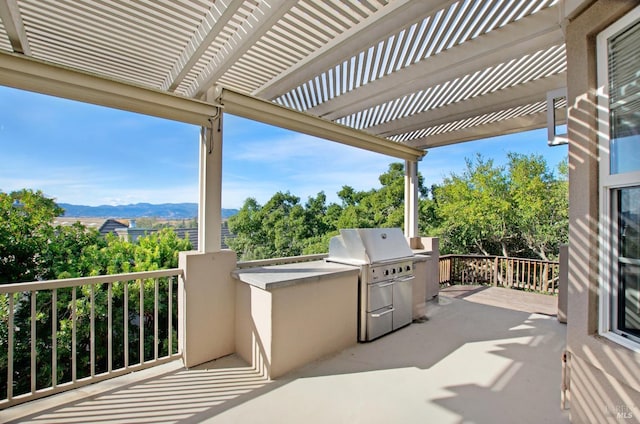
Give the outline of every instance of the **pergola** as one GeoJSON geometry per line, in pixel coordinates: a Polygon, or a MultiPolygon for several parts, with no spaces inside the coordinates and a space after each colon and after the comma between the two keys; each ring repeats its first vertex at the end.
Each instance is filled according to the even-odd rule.
{"type": "Polygon", "coordinates": [[[214,222],[201,222],[201,238],[205,251],[219,245],[220,178],[222,134],[217,130],[222,111],[396,157],[406,161],[407,174],[405,232],[408,237],[417,237],[417,161],[432,147],[547,126],[548,114],[563,103],[553,101],[566,85],[566,57],[562,24],[565,4],[552,0],[201,0],[7,0],[0,3],[0,84],[202,125],[200,219],[214,222]]]}

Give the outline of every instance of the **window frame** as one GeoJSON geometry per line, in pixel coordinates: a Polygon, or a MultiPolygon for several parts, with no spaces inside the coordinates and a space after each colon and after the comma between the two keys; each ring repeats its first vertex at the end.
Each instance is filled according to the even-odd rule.
{"type": "Polygon", "coordinates": [[[610,143],[609,72],[608,66],[609,58],[608,40],[640,21],[640,7],[636,7],[597,35],[596,42],[597,52],[597,97],[598,109],[599,185],[599,301],[599,334],[636,352],[640,352],[640,338],[622,331],[618,329],[619,270],[618,263],[619,252],[618,221],[618,206],[616,197],[619,189],[640,186],[640,171],[614,174],[610,174],[610,143]]]}

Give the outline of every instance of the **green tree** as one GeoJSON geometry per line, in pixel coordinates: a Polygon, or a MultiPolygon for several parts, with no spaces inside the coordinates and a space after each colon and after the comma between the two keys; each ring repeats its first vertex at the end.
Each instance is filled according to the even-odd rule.
{"type": "Polygon", "coordinates": [[[334,203],[326,206],[326,196],[324,192],[320,192],[316,197],[309,197],[304,207],[304,228],[306,232],[302,241],[302,254],[309,254],[326,253],[330,238],[338,233],[337,228],[337,222],[342,211],[341,207],[334,203]]]}
{"type": "Polygon", "coordinates": [[[11,283],[35,280],[47,276],[45,251],[54,233],[53,218],[62,214],[63,210],[51,199],[45,197],[41,191],[34,191],[25,189],[7,194],[0,191],[0,283],[5,282],[11,283]]]}
{"type": "MultiPolygon", "coordinates": [[[[379,176],[381,188],[359,192],[345,185],[338,194],[343,203],[343,211],[337,222],[337,228],[362,228],[385,227],[402,227],[404,222],[404,200],[405,178],[404,163],[393,163],[389,165],[388,171],[379,176]]],[[[423,198],[428,194],[424,184],[423,177],[418,175],[419,197],[423,198]]]]}
{"type": "Polygon", "coordinates": [[[536,257],[547,260],[557,257],[559,245],[567,242],[568,226],[568,184],[565,174],[558,179],[550,172],[544,159],[538,155],[528,156],[510,153],[508,167],[495,167],[493,162],[478,155],[472,160],[467,159],[465,171],[460,175],[453,174],[445,180],[441,186],[434,188],[434,207],[420,210],[430,215],[429,220],[437,224],[438,228],[434,233],[441,237],[441,251],[448,253],[477,253],[510,256],[536,257]]]}
{"type": "Polygon", "coordinates": [[[264,206],[261,212],[263,225],[265,226],[268,248],[276,257],[293,256],[301,254],[302,250],[302,240],[306,232],[304,226],[304,209],[299,203],[299,198],[288,193],[277,192],[264,206]]]}
{"type": "Polygon", "coordinates": [[[148,271],[162,269],[175,268],[178,266],[179,252],[192,250],[192,246],[188,238],[180,239],[172,229],[168,228],[164,228],[156,232],[153,232],[145,236],[140,238],[135,246],[133,258],[134,264],[133,271],[148,271]]]}
{"type": "Polygon", "coordinates": [[[434,184],[429,191],[431,192],[431,198],[428,197],[427,193],[420,198],[418,215],[419,219],[419,234],[427,236],[433,236],[437,234],[438,230],[442,225],[442,220],[438,211],[438,200],[435,194],[438,187],[434,184]]]}
{"type": "Polygon", "coordinates": [[[300,255],[303,250],[303,241],[306,237],[311,236],[313,232],[305,228],[305,221],[310,219],[299,202],[299,198],[288,193],[277,192],[262,208],[254,199],[247,199],[238,214],[229,219],[229,229],[236,237],[227,241],[230,247],[240,254],[240,259],[247,260],[300,255]]]}
{"type": "MultiPolygon", "coordinates": [[[[139,328],[145,326],[144,361],[154,356],[154,292],[157,283],[160,291],[158,321],[164,323],[176,314],[177,290],[173,291],[173,311],[168,310],[167,286],[176,283],[164,278],[157,280],[139,280],[114,283],[111,288],[113,312],[111,326],[108,321],[108,285],[100,284],[58,289],[54,291],[20,292],[12,295],[14,319],[14,395],[30,391],[30,359],[31,343],[28,330],[34,319],[38,337],[36,341],[36,384],[38,389],[51,385],[51,362],[53,337],[57,342],[57,383],[69,382],[72,377],[73,324],[71,312],[75,310],[77,379],[89,376],[91,335],[90,320],[92,297],[94,302],[95,354],[96,373],[106,372],[107,368],[108,349],[107,341],[110,330],[113,342],[113,366],[117,368],[124,366],[124,356],[127,351],[130,365],[140,361],[139,328]],[[57,333],[51,333],[54,310],[57,317],[57,333]],[[124,321],[128,321],[128,344],[124,343],[124,321]],[[31,303],[35,295],[36,315],[31,315],[31,303]],[[140,292],[142,288],[144,304],[140,315],[140,292]],[[128,290],[125,311],[125,286],[128,290]]],[[[171,229],[165,229],[141,238],[136,245],[112,235],[103,238],[94,230],[88,230],[80,224],[64,227],[53,227],[53,218],[63,211],[39,192],[25,190],[7,195],[0,193],[2,225],[2,273],[10,283],[40,278],[51,279],[143,271],[178,267],[178,251],[191,249],[190,241],[179,239],[171,229]]],[[[8,337],[9,295],[0,296],[0,345],[6,346],[8,337]]],[[[177,347],[177,322],[171,335],[164,324],[159,326],[160,356],[168,354],[168,339],[177,347]]],[[[6,393],[7,350],[0,350],[0,393],[6,393]]]]}
{"type": "Polygon", "coordinates": [[[549,169],[543,157],[539,155],[532,155],[528,156],[512,153],[508,155],[509,161],[510,195],[517,218],[517,227],[524,243],[530,250],[543,260],[549,260],[556,257],[559,250],[559,245],[568,242],[568,180],[566,176],[566,162],[560,165],[561,178],[557,180],[549,169]]]}
{"type": "MultiPolygon", "coordinates": [[[[381,189],[365,191],[358,191],[346,185],[337,193],[342,205],[334,203],[327,205],[325,192],[320,192],[314,197],[310,197],[304,205],[300,205],[298,198],[288,193],[277,193],[263,206],[259,205],[255,199],[249,198],[237,214],[229,219],[229,229],[236,237],[228,241],[229,246],[237,252],[242,260],[257,259],[327,252],[330,238],[337,234],[339,228],[402,227],[404,219],[404,164],[394,162],[385,173],[380,176],[381,189]]],[[[427,191],[423,186],[421,175],[419,183],[420,195],[426,196],[427,191]]]]}
{"type": "Polygon", "coordinates": [[[443,184],[436,190],[438,201],[438,212],[443,221],[441,232],[445,246],[456,253],[468,253],[474,250],[487,255],[499,249],[502,256],[509,256],[514,235],[514,215],[509,197],[508,181],[503,168],[494,166],[493,161],[484,159],[481,155],[477,155],[474,160],[466,159],[466,169],[461,176],[453,174],[444,180],[443,184]]]}
{"type": "Polygon", "coordinates": [[[77,222],[69,226],[60,226],[56,227],[47,246],[43,253],[43,261],[45,270],[43,274],[43,279],[52,279],[71,278],[84,276],[99,275],[103,271],[95,268],[98,262],[100,250],[106,247],[106,241],[96,229],[89,229],[77,222]]]}
{"type": "Polygon", "coordinates": [[[321,236],[336,229],[335,223],[331,221],[331,218],[328,214],[328,208],[326,204],[326,195],[321,190],[316,197],[309,197],[304,207],[304,232],[303,237],[308,238],[321,236]]]}
{"type": "Polygon", "coordinates": [[[253,198],[247,198],[237,214],[229,218],[228,222],[229,230],[236,237],[226,240],[229,247],[237,252],[240,258],[244,260],[256,259],[269,257],[269,253],[266,249],[266,245],[268,236],[262,224],[262,206],[253,198]]]}

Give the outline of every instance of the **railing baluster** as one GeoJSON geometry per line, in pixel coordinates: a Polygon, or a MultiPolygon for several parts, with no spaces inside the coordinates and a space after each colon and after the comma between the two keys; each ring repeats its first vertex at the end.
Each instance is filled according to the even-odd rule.
{"type": "Polygon", "coordinates": [[[112,287],[114,283],[108,283],[107,304],[107,325],[108,329],[107,338],[107,372],[111,373],[113,366],[113,356],[112,352],[113,348],[113,324],[112,319],[113,307],[112,303],[113,291],[112,287]]]}
{"type": "Polygon", "coordinates": [[[76,336],[77,312],[76,297],[76,288],[75,285],[72,289],[72,308],[71,312],[72,320],[72,382],[75,383],[77,379],[77,364],[76,355],[77,357],[76,336]]]}
{"type": "Polygon", "coordinates": [[[139,300],[140,300],[139,309],[139,322],[140,354],[140,358],[139,356],[141,366],[144,362],[144,282],[141,278],[139,281],[140,292],[139,295],[140,295],[139,300]]]}
{"type": "Polygon", "coordinates": [[[483,261],[484,275],[484,281],[482,282],[486,283],[487,282],[489,278],[488,271],[489,270],[488,263],[488,259],[485,258],[483,261]]]}
{"type": "Polygon", "coordinates": [[[168,290],[168,355],[171,356],[173,352],[172,349],[172,332],[173,310],[173,298],[172,300],[173,292],[173,277],[169,277],[168,280],[169,285],[168,290]]]}
{"type": "Polygon", "coordinates": [[[542,267],[542,263],[536,263],[536,266],[538,270],[538,272],[536,273],[538,277],[538,280],[536,284],[536,287],[540,286],[540,291],[542,291],[542,281],[544,277],[542,275],[543,270],[542,267]]]}
{"type": "Polygon", "coordinates": [[[51,365],[52,373],[51,378],[52,382],[52,386],[54,389],[57,385],[57,319],[57,289],[53,289],[52,292],[52,357],[52,367],[51,365]]]}
{"type": "Polygon", "coordinates": [[[8,320],[8,349],[7,380],[7,399],[10,400],[13,398],[13,374],[14,342],[14,293],[7,293],[8,298],[9,313],[8,320]]]}
{"type": "Polygon", "coordinates": [[[510,286],[513,287],[514,283],[514,261],[511,259],[509,259],[510,269],[510,286]]]}
{"type": "Polygon", "coordinates": [[[95,285],[91,283],[90,288],[90,376],[93,377],[95,376],[95,315],[95,285]]]}
{"type": "Polygon", "coordinates": [[[159,339],[158,330],[158,313],[159,305],[158,307],[159,297],[159,280],[157,277],[154,281],[154,359],[157,360],[158,358],[158,337],[159,339]]]}
{"type": "Polygon", "coordinates": [[[125,281],[123,289],[123,310],[124,308],[123,318],[124,324],[123,322],[124,330],[123,328],[124,341],[123,345],[124,351],[124,368],[129,368],[129,314],[128,303],[129,289],[128,291],[130,281],[125,281]]]}
{"type": "Polygon", "coordinates": [[[544,280],[545,280],[545,276],[544,275],[545,271],[544,267],[542,263],[541,262],[538,266],[539,270],[539,274],[538,283],[540,287],[540,291],[544,291],[545,287],[544,280]]]}
{"type": "Polygon", "coordinates": [[[37,291],[31,291],[31,315],[30,338],[31,370],[31,394],[35,393],[36,389],[36,375],[37,371],[36,364],[36,295],[37,291]]]}

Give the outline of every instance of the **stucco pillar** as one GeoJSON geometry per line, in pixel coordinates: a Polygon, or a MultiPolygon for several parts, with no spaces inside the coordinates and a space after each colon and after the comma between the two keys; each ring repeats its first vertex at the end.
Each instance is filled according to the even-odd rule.
{"type": "Polygon", "coordinates": [[[179,282],[178,300],[179,304],[179,346],[182,352],[184,366],[190,367],[204,363],[235,352],[235,315],[236,283],[232,276],[232,272],[236,267],[236,254],[230,250],[223,250],[215,253],[180,252],[179,267],[185,272],[179,282]]]}
{"type": "Polygon", "coordinates": [[[418,196],[418,187],[417,162],[413,161],[405,161],[405,212],[404,229],[405,237],[411,240],[412,239],[418,237],[418,211],[419,207],[418,196]]]}
{"type": "Polygon", "coordinates": [[[221,226],[222,222],[221,209],[222,163],[222,110],[218,108],[218,115],[210,118],[210,126],[202,128],[201,133],[199,159],[199,200],[198,223],[198,240],[200,253],[221,251],[221,226]]]}
{"type": "Polygon", "coordinates": [[[568,266],[568,245],[561,245],[559,249],[559,270],[558,293],[558,307],[557,318],[560,323],[567,323],[568,293],[568,275],[569,271],[568,266]]]}

